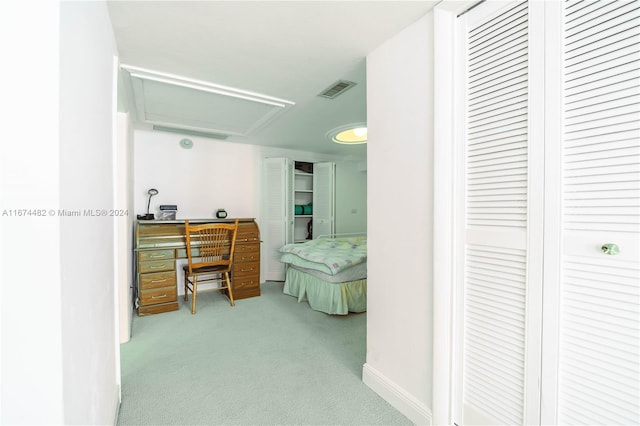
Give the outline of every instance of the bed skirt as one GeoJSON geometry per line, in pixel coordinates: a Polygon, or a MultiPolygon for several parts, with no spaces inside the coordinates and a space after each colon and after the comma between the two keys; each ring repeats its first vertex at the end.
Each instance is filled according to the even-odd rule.
{"type": "Polygon", "coordinates": [[[283,293],[299,298],[299,302],[307,300],[312,309],[330,314],[346,315],[350,312],[354,312],[358,313],[366,311],[366,304],[367,282],[366,278],[359,280],[340,283],[329,283],[289,266],[287,269],[283,293]]]}

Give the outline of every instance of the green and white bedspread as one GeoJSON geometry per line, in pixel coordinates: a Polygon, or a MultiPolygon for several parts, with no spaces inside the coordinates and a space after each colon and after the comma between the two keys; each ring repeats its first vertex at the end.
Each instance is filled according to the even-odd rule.
{"type": "Polygon", "coordinates": [[[285,245],[280,249],[281,255],[281,262],[310,269],[317,270],[331,275],[335,275],[355,265],[365,262],[367,258],[367,241],[365,237],[344,237],[329,239],[321,238],[308,241],[304,243],[290,244],[285,245]]]}

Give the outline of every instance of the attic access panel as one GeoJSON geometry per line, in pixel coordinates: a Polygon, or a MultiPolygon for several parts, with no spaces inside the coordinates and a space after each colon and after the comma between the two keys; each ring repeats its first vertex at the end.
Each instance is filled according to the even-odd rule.
{"type": "Polygon", "coordinates": [[[121,67],[129,74],[136,112],[137,120],[144,123],[170,128],[189,130],[244,137],[259,128],[264,126],[293,106],[293,102],[267,96],[256,93],[142,69],[128,66],[121,67]]]}

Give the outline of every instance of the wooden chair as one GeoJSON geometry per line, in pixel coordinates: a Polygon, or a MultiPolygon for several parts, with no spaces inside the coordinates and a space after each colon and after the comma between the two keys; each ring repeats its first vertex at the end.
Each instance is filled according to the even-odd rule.
{"type": "Polygon", "coordinates": [[[234,224],[212,223],[197,225],[190,225],[188,220],[185,221],[185,229],[188,264],[184,265],[184,300],[188,301],[188,291],[192,292],[191,314],[196,314],[197,289],[199,284],[213,282],[222,283],[214,290],[226,290],[231,306],[235,306],[230,278],[238,226],[238,218],[234,224]]]}

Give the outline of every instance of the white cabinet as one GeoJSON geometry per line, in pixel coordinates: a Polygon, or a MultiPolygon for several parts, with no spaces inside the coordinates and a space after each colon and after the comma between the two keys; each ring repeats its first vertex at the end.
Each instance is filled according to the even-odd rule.
{"type": "Polygon", "coordinates": [[[288,158],[277,157],[264,159],[264,227],[263,231],[264,239],[265,280],[284,281],[285,267],[279,260],[279,248],[288,243],[301,242],[334,232],[335,163],[329,162],[316,163],[295,161],[288,158]]]}

